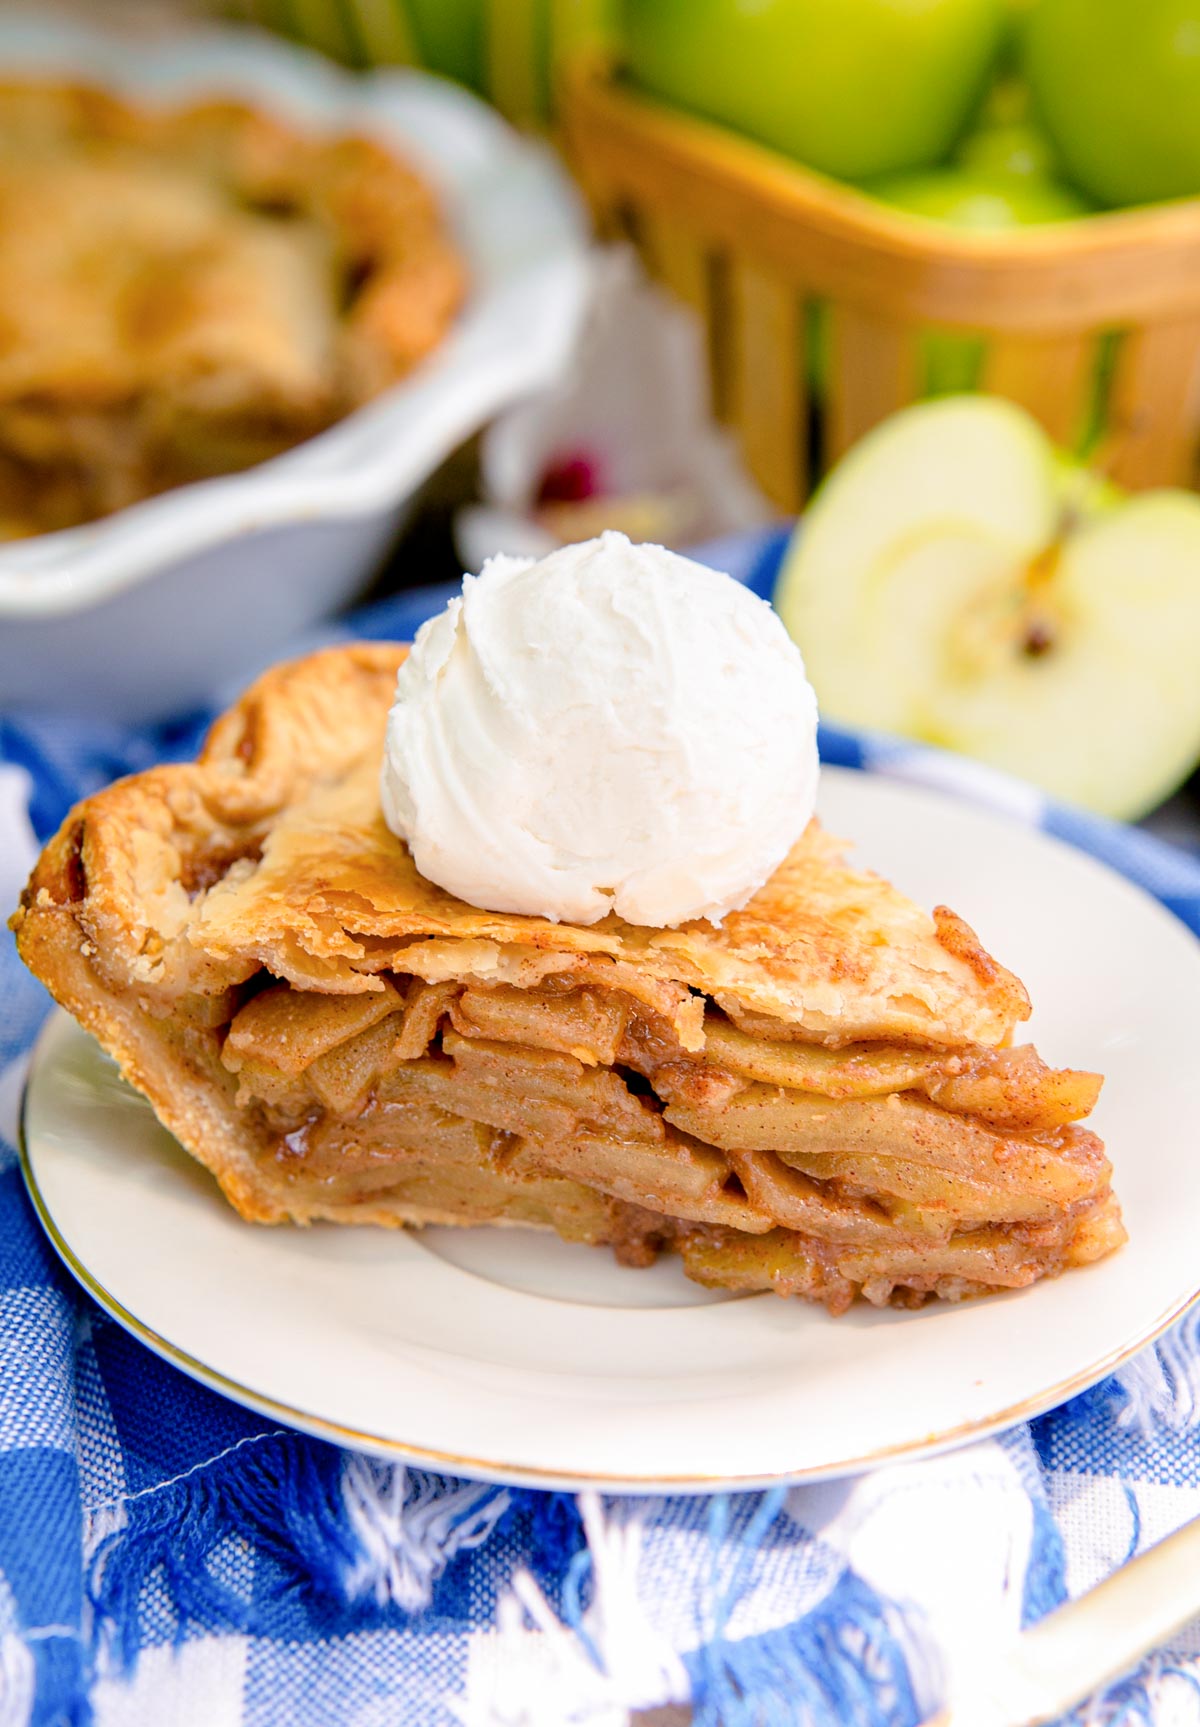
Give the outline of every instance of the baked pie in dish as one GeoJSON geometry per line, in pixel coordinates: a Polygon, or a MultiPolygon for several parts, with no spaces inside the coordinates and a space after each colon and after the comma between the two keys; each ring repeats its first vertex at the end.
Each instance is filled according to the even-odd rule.
{"type": "Polygon", "coordinates": [[[877,876],[851,868],[815,820],[772,879],[719,927],[641,928],[611,915],[587,928],[474,908],[424,879],[381,816],[378,771],[402,647],[334,648],[267,673],[215,726],[197,763],[152,768],[81,803],[44,851],[13,922],[24,961],[99,1041],[244,1218],[261,1223],[525,1224],[613,1248],[624,1263],[645,1264],[670,1249],[702,1284],[803,1296],[841,1313],[857,1298],[905,1306],[1017,1287],[1102,1257],[1125,1239],[1102,1142],[1082,1125],[1101,1086],[1095,1074],[1052,1069],[1010,1037],[1030,1009],[1025,991],[950,910],[926,913],[877,876]]]}
{"type": "Polygon", "coordinates": [[[430,189],[414,168],[366,135],[308,133],[265,111],[221,99],[168,108],[132,104],[90,87],[22,80],[0,84],[0,538],[76,525],[183,482],[247,468],[317,433],[401,377],[443,338],[464,298],[465,270],[430,189]]]}

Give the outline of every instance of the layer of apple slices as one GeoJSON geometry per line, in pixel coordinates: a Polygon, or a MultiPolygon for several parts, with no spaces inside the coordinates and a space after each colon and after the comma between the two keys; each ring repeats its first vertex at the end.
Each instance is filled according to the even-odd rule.
{"type": "Polygon", "coordinates": [[[392,977],[374,993],[334,997],[276,982],[250,997],[218,1036],[221,1063],[240,1109],[255,1121],[260,1171],[285,1214],[300,1220],[526,1223],[554,1228],[569,1239],[612,1244],[622,1258],[640,1264],[665,1247],[679,1251],[688,1274],[705,1283],[805,1295],[839,1312],[855,1298],[906,1303],[1019,1286],[1108,1252],[1124,1239],[1100,1140],[1076,1124],[1092,1107],[1101,1082],[1092,1074],[1048,1068],[1032,1049],[924,1048],[865,1043],[836,1048],[747,1033],[710,1003],[700,1050],[685,1051],[670,1020],[627,993],[550,978],[535,988],[392,977]]]}

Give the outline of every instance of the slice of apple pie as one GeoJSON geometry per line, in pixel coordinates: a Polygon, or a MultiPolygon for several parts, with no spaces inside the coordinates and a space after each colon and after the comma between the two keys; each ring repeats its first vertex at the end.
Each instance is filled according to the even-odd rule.
{"type": "Polygon", "coordinates": [[[580,1242],[609,1243],[627,1264],[671,1248],[703,1284],[802,1295],[840,1313],[857,1297],[905,1305],[1014,1287],[1103,1256],[1125,1239],[1102,1143],[1078,1123],[1096,1101],[1097,1075],[1048,1069],[1031,1047],[1009,1047],[1012,1030],[1030,1012],[1025,991],[949,910],[927,915],[880,878],[850,868],[816,821],[769,883],[719,927],[643,928],[611,916],[587,928],[475,909],[425,880],[380,815],[378,782],[385,723],[403,648],[366,646],[333,650],[271,671],[215,726],[199,761],[138,774],[81,803],[44,851],[14,922],[23,959],[101,1043],[187,1149],[214,1173],[230,1201],[247,1220],[540,1225],[580,1242]]]}

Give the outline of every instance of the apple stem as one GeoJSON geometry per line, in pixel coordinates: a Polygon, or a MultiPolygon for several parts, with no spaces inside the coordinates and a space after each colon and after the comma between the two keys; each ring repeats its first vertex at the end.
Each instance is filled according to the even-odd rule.
{"type": "Polygon", "coordinates": [[[1031,559],[1026,568],[1025,575],[1026,588],[1031,597],[1051,582],[1056,576],[1064,548],[1064,537],[1070,526],[1064,518],[1060,523],[1059,535],[1031,559]]]}

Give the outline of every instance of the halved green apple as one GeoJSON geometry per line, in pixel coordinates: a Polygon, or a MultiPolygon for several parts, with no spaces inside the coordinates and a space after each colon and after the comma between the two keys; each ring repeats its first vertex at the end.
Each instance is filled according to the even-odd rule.
{"type": "Polygon", "coordinates": [[[899,733],[963,752],[1032,781],[1060,797],[1112,816],[1137,818],[1172,792],[1200,758],[1200,497],[1177,490],[1127,496],[1067,460],[1026,412],[1002,400],[972,394],[922,403],[894,415],[858,444],[823,484],[789,548],[774,603],[800,647],[826,719],[899,733]]]}

